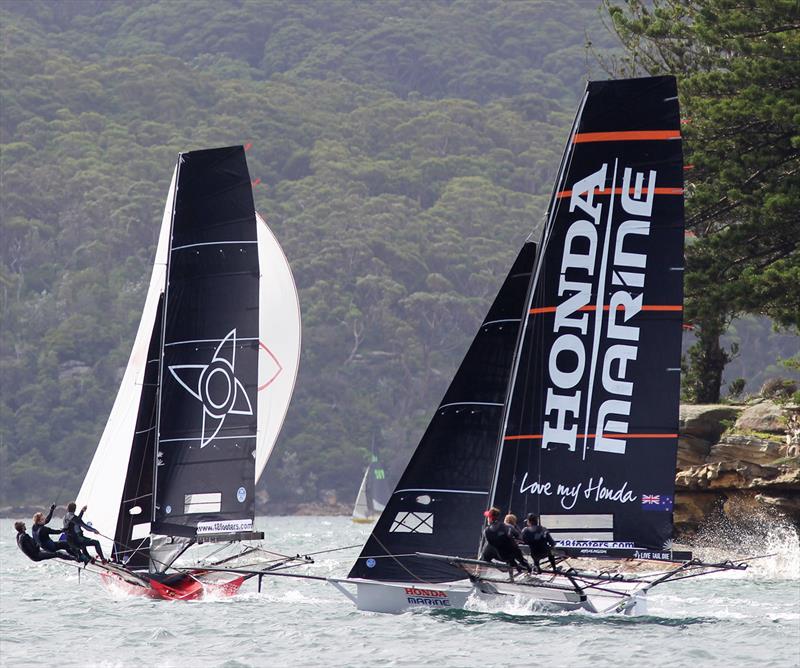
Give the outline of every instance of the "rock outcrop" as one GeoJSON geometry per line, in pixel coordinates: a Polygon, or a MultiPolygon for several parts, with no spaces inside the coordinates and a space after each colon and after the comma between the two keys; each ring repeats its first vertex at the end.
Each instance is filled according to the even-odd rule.
{"type": "Polygon", "coordinates": [[[722,517],[736,522],[743,517],[777,513],[800,525],[800,411],[800,407],[782,406],[770,400],[762,400],[746,406],[710,405],[681,407],[674,518],[678,538],[687,538],[711,517],[722,517]]]}
{"type": "Polygon", "coordinates": [[[740,414],[735,425],[735,429],[740,432],[762,432],[783,435],[786,431],[788,417],[780,406],[768,400],[747,407],[740,414]]]}

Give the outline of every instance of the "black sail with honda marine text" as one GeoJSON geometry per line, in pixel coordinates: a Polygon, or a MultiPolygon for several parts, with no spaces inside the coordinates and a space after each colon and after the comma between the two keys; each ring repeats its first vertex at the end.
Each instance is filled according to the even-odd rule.
{"type": "Polygon", "coordinates": [[[206,533],[251,531],[254,513],[258,349],[259,341],[259,269],[256,222],[251,183],[242,146],[181,153],[177,175],[165,297],[158,433],[153,534],[190,537],[206,533]]]}
{"type": "Polygon", "coordinates": [[[480,542],[484,510],[487,502],[508,384],[536,252],[536,244],[527,241],[520,252],[454,378],[349,576],[385,581],[440,582],[464,578],[463,571],[441,562],[416,557],[415,552],[472,555],[480,542]]]}
{"type": "Polygon", "coordinates": [[[683,292],[683,174],[676,81],[670,77],[589,83],[576,121],[550,208],[534,279],[521,348],[495,474],[492,503],[518,515],[540,513],[556,539],[567,545],[572,541],[613,541],[660,549],[671,537],[677,439],[683,292]]]}

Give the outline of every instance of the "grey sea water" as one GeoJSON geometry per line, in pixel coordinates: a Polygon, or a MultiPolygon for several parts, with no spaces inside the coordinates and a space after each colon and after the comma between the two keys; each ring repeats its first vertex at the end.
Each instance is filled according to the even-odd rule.
{"type": "MultiPolygon", "coordinates": [[[[0,521],[0,665],[11,668],[19,666],[190,667],[389,666],[485,667],[514,665],[547,666],[664,666],[777,667],[800,666],[800,549],[796,532],[777,526],[763,550],[781,554],[778,558],[756,562],[747,573],[729,573],[662,586],[650,593],[648,616],[635,618],[574,613],[547,613],[511,602],[497,610],[426,611],[395,615],[363,614],[331,586],[321,582],[284,579],[266,580],[261,594],[250,581],[236,597],[192,602],[166,602],[110,594],[94,576],[86,574],[79,581],[76,569],[57,564],[30,562],[16,549],[11,519],[0,521]]],[[[269,517],[257,520],[269,538],[267,545],[288,554],[302,553],[364,542],[370,528],[352,523],[349,518],[269,517]]],[[[321,554],[315,564],[302,569],[311,574],[345,576],[358,549],[321,554]]]]}

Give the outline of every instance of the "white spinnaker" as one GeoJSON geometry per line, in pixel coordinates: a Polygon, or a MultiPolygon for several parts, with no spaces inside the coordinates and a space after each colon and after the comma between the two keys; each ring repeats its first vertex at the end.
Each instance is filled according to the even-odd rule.
{"type": "MultiPolygon", "coordinates": [[[[176,172],[174,172],[162,219],[153,270],[141,319],[127,367],[106,425],[77,498],[77,507],[88,506],[84,519],[102,534],[99,539],[106,555],[111,554],[112,540],[116,529],[140,401],[149,345],[157,314],[159,299],[165,287],[167,255],[173,208],[176,172]]],[[[147,503],[142,518],[150,518],[150,507],[147,503]]]]}
{"type": "Polygon", "coordinates": [[[257,439],[255,477],[256,483],[262,474],[281,429],[292,395],[298,370],[301,346],[301,321],[299,299],[289,263],[278,242],[262,217],[256,213],[260,275],[259,294],[259,341],[257,411],[257,439]]]}

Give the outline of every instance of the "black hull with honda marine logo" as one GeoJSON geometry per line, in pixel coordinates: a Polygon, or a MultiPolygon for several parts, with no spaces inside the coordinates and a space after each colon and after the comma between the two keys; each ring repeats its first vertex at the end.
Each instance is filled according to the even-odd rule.
{"type": "Polygon", "coordinates": [[[704,564],[672,549],[672,516],[677,448],[684,263],[683,169],[677,87],[672,76],[588,83],[570,134],[539,240],[526,241],[404,473],[347,578],[329,581],[366,610],[396,612],[415,607],[463,607],[470,601],[521,600],[548,607],[634,613],[644,610],[646,592],[656,584],[744,564],[704,564]],[[484,510],[491,505],[524,519],[529,513],[539,516],[557,543],[558,570],[532,576],[509,573],[503,563],[481,561],[484,510]]]}

